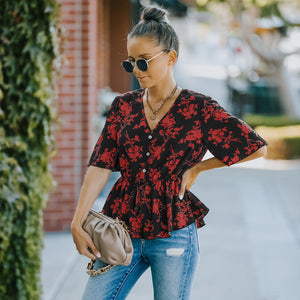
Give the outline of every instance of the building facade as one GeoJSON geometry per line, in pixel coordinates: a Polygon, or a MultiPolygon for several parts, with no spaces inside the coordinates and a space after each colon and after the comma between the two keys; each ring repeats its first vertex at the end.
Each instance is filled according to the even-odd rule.
{"type": "Polygon", "coordinates": [[[57,107],[59,118],[59,127],[55,134],[56,138],[57,152],[51,163],[52,171],[57,185],[55,191],[51,196],[44,212],[44,227],[46,231],[54,231],[69,230],[84,175],[91,151],[95,143],[94,136],[93,118],[97,112],[97,96],[100,90],[105,87],[110,87],[113,91],[121,93],[129,90],[132,86],[131,78],[121,69],[121,63],[127,55],[126,44],[126,36],[132,25],[132,4],[130,0],[60,0],[60,17],[62,26],[66,38],[64,55],[66,62],[62,70],[62,77],[59,82],[57,107]]]}

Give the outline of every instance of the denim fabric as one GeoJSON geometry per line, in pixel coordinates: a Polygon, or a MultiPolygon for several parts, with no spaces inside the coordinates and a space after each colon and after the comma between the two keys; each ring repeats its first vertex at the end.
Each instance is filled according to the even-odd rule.
{"type": "MultiPolygon", "coordinates": [[[[90,276],[82,300],[124,300],[141,275],[150,267],[151,268],[152,280],[154,291],[154,300],[163,300],[190,299],[190,295],[194,276],[198,264],[199,254],[199,244],[196,223],[192,224],[182,229],[171,232],[171,238],[159,238],[151,240],[137,239],[132,239],[134,250],[133,258],[130,266],[116,266],[106,273],[91,278],[90,276]]],[[[107,264],[98,259],[97,260],[93,269],[97,269],[107,264]]]]}

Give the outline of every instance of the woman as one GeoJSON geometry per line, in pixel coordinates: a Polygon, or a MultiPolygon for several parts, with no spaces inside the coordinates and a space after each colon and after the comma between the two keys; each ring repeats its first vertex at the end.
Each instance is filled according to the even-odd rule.
{"type": "Polygon", "coordinates": [[[180,299],[189,299],[193,280],[199,256],[197,229],[205,224],[203,219],[209,210],[190,190],[200,172],[258,158],[265,154],[267,143],[248,126],[244,122],[228,113],[215,100],[196,92],[178,87],[173,76],[173,67],[177,59],[179,43],[175,32],[166,19],[166,12],[151,5],[143,10],[141,20],[128,35],[127,41],[128,59],[122,63],[125,70],[133,73],[139,81],[141,88],[121,95],[115,98],[110,108],[103,131],[94,149],[84,181],[71,228],[74,240],[79,253],[96,260],[95,270],[105,265],[100,259],[100,254],[81,227],[93,203],[105,185],[112,171],[121,171],[121,176],[112,189],[103,208],[103,212],[112,217],[119,217],[128,225],[134,248],[133,260],[129,266],[117,266],[106,273],[89,279],[83,299],[125,299],[134,284],[147,268],[151,267],[155,300],[180,299]],[[203,157],[208,149],[215,157],[202,161],[203,157]]]}

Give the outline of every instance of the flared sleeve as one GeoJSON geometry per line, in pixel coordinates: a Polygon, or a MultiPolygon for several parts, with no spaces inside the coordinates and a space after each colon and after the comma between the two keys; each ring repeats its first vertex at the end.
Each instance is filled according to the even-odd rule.
{"type": "Polygon", "coordinates": [[[224,163],[229,166],[245,158],[253,153],[263,146],[268,144],[265,140],[254,131],[250,126],[240,119],[226,111],[223,107],[220,106],[218,102],[208,97],[203,102],[201,109],[203,132],[203,141],[207,148],[213,155],[224,163]]]}
{"type": "Polygon", "coordinates": [[[119,158],[119,154],[118,135],[120,120],[118,105],[119,105],[119,97],[117,96],[113,101],[109,109],[106,119],[105,124],[99,138],[94,148],[88,164],[88,166],[94,166],[109,169],[113,171],[120,171],[119,158]]]}

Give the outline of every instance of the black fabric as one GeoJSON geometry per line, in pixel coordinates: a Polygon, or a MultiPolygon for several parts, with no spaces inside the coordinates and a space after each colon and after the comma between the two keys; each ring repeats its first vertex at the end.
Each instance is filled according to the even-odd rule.
{"type": "Polygon", "coordinates": [[[241,160],[268,143],[244,122],[226,111],[214,100],[204,95],[184,88],[167,113],[160,121],[152,132],[149,127],[145,115],[143,101],[144,89],[138,89],[121,95],[115,98],[110,108],[105,125],[90,159],[89,165],[109,169],[113,171],[121,171],[121,176],[112,189],[103,208],[105,214],[114,218],[118,217],[129,226],[131,237],[136,238],[153,239],[159,237],[169,237],[169,232],[179,229],[191,224],[196,220],[198,228],[204,225],[203,217],[208,213],[208,208],[189,190],[185,191],[184,197],[181,201],[178,196],[183,173],[202,160],[207,150],[224,163],[229,166],[241,160]]]}

